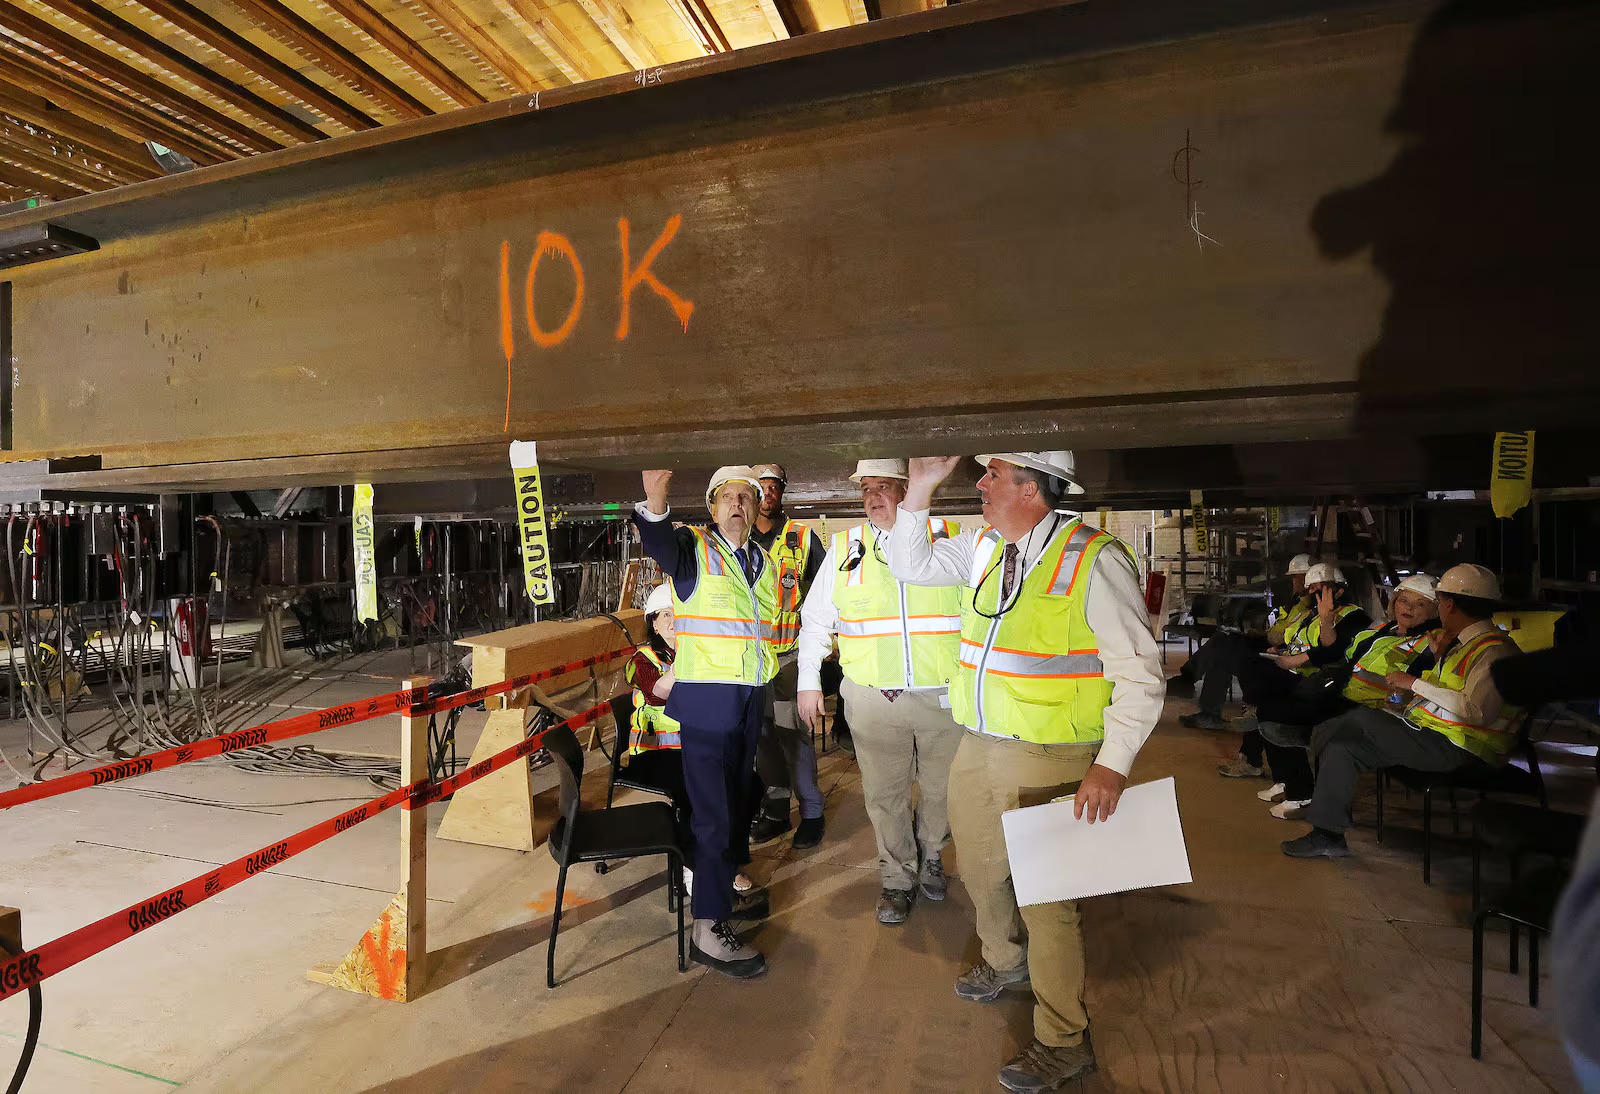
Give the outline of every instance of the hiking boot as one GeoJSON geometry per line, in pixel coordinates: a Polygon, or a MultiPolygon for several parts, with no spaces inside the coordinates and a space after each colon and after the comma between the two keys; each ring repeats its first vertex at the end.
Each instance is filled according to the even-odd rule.
{"type": "Polygon", "coordinates": [[[958,997],[968,1001],[989,1002],[996,1000],[1005,989],[1027,990],[1031,989],[1027,965],[1012,970],[996,971],[985,960],[978,963],[955,981],[955,992],[958,997]]]}
{"type": "Polygon", "coordinates": [[[1285,800],[1274,805],[1270,811],[1271,815],[1279,819],[1288,820],[1300,819],[1303,815],[1304,811],[1310,804],[1310,799],[1305,800],[1285,800]]]}
{"type": "Polygon", "coordinates": [[[930,856],[923,862],[918,881],[921,895],[930,901],[942,901],[947,897],[948,884],[940,856],[935,854],[930,856]]]}
{"type": "Polygon", "coordinates": [[[1093,1073],[1098,1065],[1086,1030],[1080,1045],[1067,1047],[1047,1046],[1036,1040],[1001,1070],[997,1079],[1004,1087],[1019,1094],[1038,1094],[1059,1089],[1069,1082],[1093,1073]]]}
{"type": "Polygon", "coordinates": [[[1348,856],[1351,852],[1342,833],[1337,833],[1314,827],[1311,832],[1299,838],[1281,843],[1281,849],[1286,856],[1300,858],[1313,858],[1318,857],[1339,858],[1348,856]]]}
{"type": "Polygon", "coordinates": [[[793,826],[787,811],[780,817],[775,815],[764,806],[762,811],[752,825],[750,836],[750,844],[757,845],[767,843],[790,831],[793,826]]]}
{"type": "Polygon", "coordinates": [[[876,905],[877,920],[883,925],[898,925],[904,923],[909,916],[914,894],[911,890],[891,889],[885,888],[881,892],[876,905]]]}
{"type": "Polygon", "coordinates": [[[1219,765],[1217,769],[1220,776],[1230,778],[1258,778],[1264,775],[1263,768],[1252,764],[1241,753],[1236,755],[1225,764],[1219,765]]]}
{"type": "Polygon", "coordinates": [[[768,890],[763,888],[742,892],[736,890],[730,919],[748,922],[766,919],[770,914],[770,899],[768,890]]]}
{"type": "Polygon", "coordinates": [[[802,818],[793,838],[792,845],[797,850],[808,849],[818,846],[822,841],[825,829],[825,822],[823,816],[813,818],[802,818]]]}
{"type": "Polygon", "coordinates": [[[1219,715],[1204,711],[1198,711],[1192,714],[1180,716],[1178,720],[1181,725],[1190,728],[1209,730],[1225,730],[1229,728],[1229,723],[1219,715]]]}
{"type": "Polygon", "coordinates": [[[765,959],[760,953],[740,940],[729,920],[717,921],[696,919],[691,936],[690,957],[695,961],[734,979],[749,979],[763,975],[767,970],[765,959]]]}
{"type": "Polygon", "coordinates": [[[1286,792],[1286,784],[1279,782],[1266,789],[1257,793],[1258,799],[1267,802],[1274,802],[1284,797],[1286,792]]]}

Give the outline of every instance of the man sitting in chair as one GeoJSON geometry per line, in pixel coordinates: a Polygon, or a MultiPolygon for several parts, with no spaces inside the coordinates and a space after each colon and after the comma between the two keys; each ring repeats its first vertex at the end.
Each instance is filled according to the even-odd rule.
{"type": "Polygon", "coordinates": [[[1350,854],[1344,834],[1351,823],[1351,808],[1359,775],[1379,768],[1401,766],[1429,772],[1451,772],[1472,764],[1502,764],[1514,741],[1516,710],[1503,702],[1489,670],[1495,661],[1518,652],[1513,640],[1491,621],[1501,595],[1498,578],[1485,567],[1463,563],[1448,570],[1437,583],[1436,600],[1440,625],[1432,641],[1436,661],[1420,678],[1398,671],[1389,673],[1385,684],[1394,691],[1385,709],[1358,708],[1319,724],[1313,736],[1311,752],[1317,761],[1315,789],[1305,816],[1314,827],[1308,834],[1282,844],[1283,852],[1293,858],[1342,857],[1350,854]]]}

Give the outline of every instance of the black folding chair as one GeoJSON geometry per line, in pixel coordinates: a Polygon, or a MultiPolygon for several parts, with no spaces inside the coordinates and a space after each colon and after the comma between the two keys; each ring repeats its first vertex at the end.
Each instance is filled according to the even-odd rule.
{"type": "Polygon", "coordinates": [[[1510,972],[1517,973],[1518,930],[1526,929],[1528,933],[1528,1006],[1537,1008],[1539,1004],[1539,939],[1550,932],[1556,906],[1570,875],[1564,864],[1552,863],[1519,878],[1504,895],[1478,909],[1473,918],[1471,1004],[1471,1055],[1475,1060],[1481,1057],[1483,1004],[1484,930],[1488,920],[1504,919],[1511,927],[1510,972]]]}
{"type": "Polygon", "coordinates": [[[560,814],[548,843],[559,870],[547,958],[547,985],[555,988],[554,961],[568,869],[574,863],[633,858],[659,854],[668,857],[667,897],[669,909],[677,912],[678,961],[680,972],[686,970],[684,903],[677,897],[684,856],[676,840],[673,810],[667,803],[653,802],[589,811],[581,809],[581,783],[585,756],[572,729],[559,725],[545,733],[543,745],[556,764],[560,782],[560,814]]]}
{"type": "Polygon", "coordinates": [[[628,788],[663,796],[671,796],[665,788],[642,779],[629,776],[622,761],[626,753],[634,707],[631,693],[625,693],[608,700],[616,726],[616,735],[613,748],[608,757],[610,764],[610,777],[607,796],[607,810],[612,808],[617,787],[628,788]]]}

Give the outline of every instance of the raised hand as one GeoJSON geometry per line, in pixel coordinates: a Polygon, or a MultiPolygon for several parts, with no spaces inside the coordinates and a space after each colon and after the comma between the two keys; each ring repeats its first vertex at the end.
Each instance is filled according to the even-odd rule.
{"type": "Polygon", "coordinates": [[[646,497],[647,507],[651,513],[659,515],[665,514],[668,510],[667,500],[670,483],[673,474],[672,470],[646,470],[641,473],[646,497]]]}
{"type": "Polygon", "coordinates": [[[941,483],[950,476],[963,457],[957,456],[919,457],[908,460],[909,481],[906,499],[902,503],[902,508],[915,512],[930,507],[933,493],[941,483]]]}

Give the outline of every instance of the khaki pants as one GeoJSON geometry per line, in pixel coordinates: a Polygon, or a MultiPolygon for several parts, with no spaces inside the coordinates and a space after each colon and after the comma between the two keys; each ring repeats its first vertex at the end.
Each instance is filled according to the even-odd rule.
{"type": "Polygon", "coordinates": [[[867,811],[876,836],[882,884],[885,889],[915,890],[922,860],[939,855],[950,836],[947,808],[950,768],[964,731],[940,703],[941,691],[903,691],[892,703],[877,689],[860,686],[847,679],[842,682],[840,694],[853,735],[867,811]],[[913,784],[920,793],[920,806],[913,806],[913,784]]]}
{"type": "Polygon", "coordinates": [[[1089,1019],[1084,1005],[1085,959],[1078,904],[1071,901],[1017,908],[1001,820],[1003,811],[1043,803],[1075,790],[1099,752],[1100,742],[1042,746],[964,731],[951,771],[949,797],[950,821],[959,859],[960,876],[974,902],[983,958],[996,970],[1010,970],[1028,964],[1035,998],[1034,1037],[1050,1047],[1079,1045],[1089,1019]]]}

